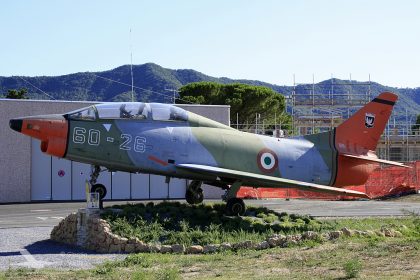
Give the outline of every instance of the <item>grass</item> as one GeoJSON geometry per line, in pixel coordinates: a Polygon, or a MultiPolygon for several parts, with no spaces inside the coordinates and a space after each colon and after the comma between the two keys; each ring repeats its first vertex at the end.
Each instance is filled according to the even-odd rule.
{"type": "Polygon", "coordinates": [[[206,205],[202,204],[193,206],[174,202],[165,202],[155,205],[151,203],[145,204],[129,204],[116,207],[119,211],[115,211],[115,207],[109,209],[101,216],[108,221],[113,232],[121,236],[128,238],[136,237],[146,242],[165,244],[183,244],[187,246],[195,244],[199,245],[216,244],[227,242],[233,243],[247,240],[260,241],[275,233],[282,234],[293,234],[308,231],[320,231],[333,228],[330,223],[318,221],[310,217],[284,213],[279,213],[263,208],[250,207],[243,217],[230,217],[224,215],[224,205],[220,204],[206,205]]]}
{"type": "MultiPolygon", "coordinates": [[[[153,279],[297,279],[349,279],[353,277],[364,279],[417,279],[420,269],[420,236],[411,235],[407,237],[381,239],[376,242],[370,242],[370,238],[344,238],[312,246],[302,243],[297,246],[286,248],[274,248],[262,251],[244,250],[233,252],[224,252],[208,255],[176,255],[155,253],[130,255],[124,260],[104,263],[92,269],[72,271],[54,270],[12,270],[5,272],[0,272],[0,278],[13,279],[153,279]]],[[[404,219],[408,224],[412,223],[413,217],[404,219]]],[[[384,224],[389,219],[382,219],[384,224]]]]}
{"type": "MultiPolygon", "coordinates": [[[[321,225],[318,229],[323,232],[326,228],[337,229],[344,227],[361,230],[372,230],[384,227],[397,229],[404,233],[398,238],[388,238],[376,236],[362,237],[345,237],[326,242],[306,241],[287,248],[273,248],[261,251],[249,250],[227,251],[206,255],[180,255],[153,253],[133,254],[120,261],[106,262],[89,270],[11,269],[0,273],[0,279],[133,279],[267,279],[349,279],[353,278],[368,279],[417,279],[420,272],[420,217],[415,214],[411,216],[398,218],[368,218],[325,220],[316,221],[321,225]]],[[[270,212],[266,212],[265,216],[256,217],[272,224],[277,222],[271,220],[270,212]]],[[[290,220],[295,221],[303,217],[289,215],[290,220]]]]}

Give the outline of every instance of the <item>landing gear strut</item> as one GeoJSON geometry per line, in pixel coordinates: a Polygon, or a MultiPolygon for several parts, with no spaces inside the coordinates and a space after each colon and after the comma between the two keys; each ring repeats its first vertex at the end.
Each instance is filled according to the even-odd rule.
{"type": "Polygon", "coordinates": [[[196,181],[194,180],[189,184],[187,188],[185,197],[187,202],[190,204],[198,204],[202,202],[204,197],[203,195],[203,191],[201,187],[202,183],[202,181],[196,181]]]}
{"type": "Polygon", "coordinates": [[[237,198],[236,195],[242,185],[242,182],[238,181],[236,181],[226,192],[226,194],[222,197],[224,201],[228,202],[227,203],[226,206],[226,214],[230,216],[240,216],[244,215],[246,211],[246,207],[244,202],[242,198],[237,198]]]}
{"type": "Polygon", "coordinates": [[[99,195],[99,203],[100,209],[103,209],[103,200],[105,197],[107,193],[106,187],[102,184],[97,184],[97,179],[102,171],[100,167],[101,166],[94,165],[96,166],[92,166],[91,174],[90,175],[90,179],[89,184],[90,182],[91,190],[89,190],[93,193],[98,193],[99,195]]]}

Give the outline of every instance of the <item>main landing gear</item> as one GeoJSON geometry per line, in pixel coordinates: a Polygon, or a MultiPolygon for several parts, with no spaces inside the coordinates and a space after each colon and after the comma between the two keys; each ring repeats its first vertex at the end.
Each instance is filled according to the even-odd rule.
{"type": "Polygon", "coordinates": [[[244,215],[246,211],[246,207],[244,202],[243,199],[239,198],[236,197],[237,193],[242,185],[242,182],[238,181],[235,181],[231,186],[226,192],[226,193],[222,198],[223,200],[227,202],[226,207],[226,214],[232,216],[240,216],[244,215]]]}
{"type": "MultiPolygon", "coordinates": [[[[226,214],[230,216],[240,216],[245,214],[246,208],[244,200],[236,197],[237,193],[242,185],[242,182],[236,180],[226,192],[222,199],[227,202],[226,207],[226,214]]],[[[200,204],[203,200],[203,191],[201,187],[203,182],[195,180],[188,185],[185,196],[186,200],[189,204],[200,204]]]]}
{"type": "Polygon", "coordinates": [[[204,197],[203,195],[203,191],[201,187],[202,183],[202,181],[198,181],[194,180],[189,184],[187,188],[185,197],[187,202],[190,204],[198,204],[202,202],[204,197]]]}
{"type": "Polygon", "coordinates": [[[92,193],[98,193],[99,195],[99,201],[100,209],[103,209],[103,200],[105,197],[107,193],[107,191],[106,187],[102,184],[96,183],[98,178],[100,174],[103,170],[101,170],[100,166],[94,165],[96,166],[92,166],[89,183],[90,183],[91,188],[90,191],[92,193]]]}

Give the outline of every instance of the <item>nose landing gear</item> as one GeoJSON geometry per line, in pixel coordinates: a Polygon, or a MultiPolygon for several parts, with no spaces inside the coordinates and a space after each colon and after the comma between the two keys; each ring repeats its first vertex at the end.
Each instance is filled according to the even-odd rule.
{"type": "Polygon", "coordinates": [[[96,166],[92,166],[89,183],[91,187],[90,192],[99,194],[99,203],[100,209],[103,209],[103,200],[105,197],[107,193],[107,191],[106,187],[102,184],[96,183],[98,178],[101,172],[105,170],[101,170],[100,166],[94,165],[96,166]]]}

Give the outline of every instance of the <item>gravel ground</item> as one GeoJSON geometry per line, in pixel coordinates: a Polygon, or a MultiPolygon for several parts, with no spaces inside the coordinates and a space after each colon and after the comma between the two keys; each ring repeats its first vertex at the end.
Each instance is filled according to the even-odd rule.
{"type": "Polygon", "coordinates": [[[6,270],[9,268],[17,268],[21,267],[32,268],[43,268],[74,269],[85,269],[90,268],[107,260],[123,259],[127,255],[121,254],[101,254],[57,243],[49,240],[49,235],[53,227],[32,227],[30,228],[16,228],[0,229],[0,270],[6,270]]]}

